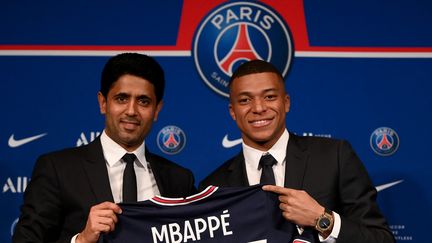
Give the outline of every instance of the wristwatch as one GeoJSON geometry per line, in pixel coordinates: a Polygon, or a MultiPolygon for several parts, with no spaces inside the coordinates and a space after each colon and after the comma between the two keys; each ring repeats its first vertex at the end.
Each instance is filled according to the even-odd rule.
{"type": "Polygon", "coordinates": [[[334,221],[334,219],[332,211],[325,209],[324,213],[316,220],[315,229],[322,234],[328,234],[331,232],[327,232],[332,229],[334,221]]]}

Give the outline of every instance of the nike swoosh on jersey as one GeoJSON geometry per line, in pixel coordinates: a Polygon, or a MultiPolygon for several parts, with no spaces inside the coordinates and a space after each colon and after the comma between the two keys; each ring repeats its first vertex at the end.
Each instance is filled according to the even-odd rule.
{"type": "Polygon", "coordinates": [[[229,140],[228,138],[228,134],[226,134],[223,139],[222,144],[224,148],[230,148],[242,143],[242,139],[241,138],[233,140],[229,140]]]}
{"type": "Polygon", "coordinates": [[[14,134],[11,135],[8,141],[8,143],[9,147],[14,148],[18,147],[33,141],[38,139],[46,135],[47,135],[47,133],[43,133],[38,135],[26,138],[16,140],[14,137],[14,134]]]}
{"type": "Polygon", "coordinates": [[[384,184],[377,186],[376,185],[376,189],[378,192],[389,188],[394,186],[402,182],[403,182],[403,180],[400,180],[396,181],[384,184]]]}

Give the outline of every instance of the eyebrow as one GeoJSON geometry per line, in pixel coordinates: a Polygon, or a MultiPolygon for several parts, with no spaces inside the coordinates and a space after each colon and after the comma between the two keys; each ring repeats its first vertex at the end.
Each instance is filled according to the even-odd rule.
{"type": "Polygon", "coordinates": [[[130,97],[131,95],[127,93],[121,92],[120,93],[114,94],[113,97],[120,97],[118,96],[126,97],[130,97]]]}
{"type": "MultiPolygon", "coordinates": [[[[268,88],[270,89],[265,89],[261,92],[259,93],[267,93],[272,91],[276,91],[279,89],[275,88],[268,88]]],[[[246,95],[251,96],[253,93],[249,91],[244,91],[242,92],[241,92],[237,95],[246,95]]]]}
{"type": "Polygon", "coordinates": [[[152,98],[150,96],[146,95],[140,95],[136,97],[139,99],[145,99],[152,100],[152,98]]]}
{"type": "MultiPolygon", "coordinates": [[[[112,97],[129,97],[133,96],[129,93],[121,92],[116,94],[112,97]]],[[[142,95],[139,95],[135,98],[142,99],[147,99],[151,100],[151,97],[145,94],[140,94],[142,95]]]]}

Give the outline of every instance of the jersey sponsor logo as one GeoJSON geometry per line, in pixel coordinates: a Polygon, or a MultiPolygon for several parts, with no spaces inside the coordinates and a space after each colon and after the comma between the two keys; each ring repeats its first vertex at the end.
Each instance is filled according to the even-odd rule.
{"type": "Polygon", "coordinates": [[[185,146],[186,142],[186,136],[183,130],[180,128],[176,126],[171,125],[165,127],[160,130],[157,136],[157,144],[160,150],[165,153],[171,155],[179,153],[185,146]]]}
{"type": "Polygon", "coordinates": [[[376,190],[379,192],[394,186],[404,181],[402,180],[397,180],[399,181],[395,181],[393,182],[387,183],[377,186],[376,185],[376,190]]]}
{"type": "Polygon", "coordinates": [[[4,184],[3,189],[3,193],[8,193],[6,192],[15,193],[23,193],[25,190],[30,180],[30,178],[23,176],[19,176],[15,178],[11,177],[8,177],[4,184]]]}
{"type": "Polygon", "coordinates": [[[228,138],[228,134],[226,134],[223,139],[222,142],[222,146],[225,148],[229,148],[234,147],[242,143],[242,139],[241,138],[237,139],[231,140],[228,138]]]}
{"type": "Polygon", "coordinates": [[[48,134],[46,133],[42,133],[44,134],[41,134],[25,138],[20,139],[16,139],[13,134],[9,137],[8,144],[9,147],[14,148],[19,147],[26,144],[36,140],[48,134]]]}
{"type": "Polygon", "coordinates": [[[220,5],[211,11],[201,22],[196,31],[192,50],[195,64],[199,74],[206,84],[213,90],[219,94],[228,97],[228,81],[234,70],[242,63],[249,60],[260,59],[268,61],[275,65],[285,77],[289,69],[293,55],[293,48],[291,35],[287,25],[282,19],[277,12],[268,6],[258,2],[233,1],[220,5]]]}
{"type": "Polygon", "coordinates": [[[371,135],[370,138],[370,145],[373,151],[377,154],[383,156],[389,156],[395,153],[397,150],[399,146],[400,140],[399,142],[399,137],[395,131],[391,128],[387,127],[380,127],[376,129],[375,129],[371,135]]]}
{"type": "Polygon", "coordinates": [[[81,146],[86,145],[95,140],[100,134],[101,133],[97,131],[95,132],[90,132],[86,137],[86,134],[83,132],[82,132],[77,140],[76,145],[76,147],[80,147],[81,146]]]}

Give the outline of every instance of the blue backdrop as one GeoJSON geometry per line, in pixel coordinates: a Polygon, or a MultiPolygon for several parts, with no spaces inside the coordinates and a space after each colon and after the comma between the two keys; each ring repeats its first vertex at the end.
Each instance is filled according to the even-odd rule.
{"type": "MultiPolygon", "coordinates": [[[[290,131],[307,136],[324,136],[349,140],[364,163],[379,191],[378,201],[398,241],[431,242],[427,228],[431,213],[432,191],[428,185],[432,174],[432,165],[427,153],[430,144],[432,117],[431,113],[432,99],[429,93],[432,88],[432,34],[430,30],[432,2],[428,1],[313,1],[309,0],[271,1],[203,1],[195,0],[173,1],[84,1],[62,2],[47,0],[42,2],[26,1],[10,1],[0,3],[0,78],[2,86],[2,110],[0,136],[0,182],[3,187],[0,196],[0,206],[3,212],[0,218],[0,242],[9,242],[13,228],[19,214],[19,207],[35,161],[40,154],[63,148],[83,145],[94,139],[103,129],[105,119],[100,115],[96,97],[101,69],[110,56],[127,51],[137,51],[154,56],[165,69],[167,84],[163,109],[146,142],[152,151],[191,169],[198,181],[239,150],[241,146],[227,146],[223,142],[224,138],[230,141],[240,139],[240,133],[228,113],[228,100],[223,94],[224,81],[230,75],[221,66],[223,59],[233,54],[237,42],[249,44],[249,53],[260,55],[288,69],[286,76],[287,90],[291,97],[291,109],[287,117],[287,126],[290,131]],[[164,147],[163,143],[171,133],[176,142],[170,147],[164,147]],[[240,26],[245,26],[247,34],[239,39],[240,26]],[[218,92],[212,85],[223,87],[218,92]],[[202,45],[211,47],[204,51],[202,45]]],[[[239,57],[232,62],[233,68],[248,57],[239,57]]]]}

